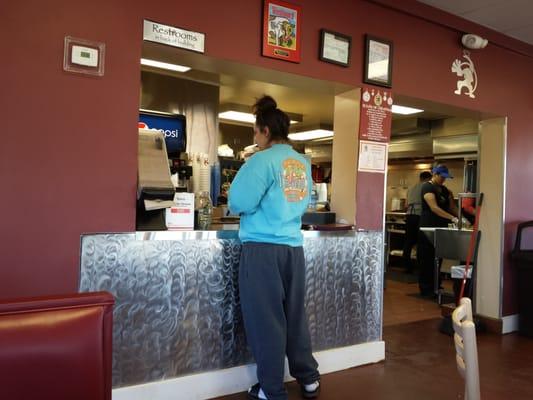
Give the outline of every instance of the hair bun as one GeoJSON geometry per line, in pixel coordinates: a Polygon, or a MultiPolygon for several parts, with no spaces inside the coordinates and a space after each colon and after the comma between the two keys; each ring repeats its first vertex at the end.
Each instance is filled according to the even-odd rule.
{"type": "Polygon", "coordinates": [[[277,103],[271,96],[265,95],[264,96],[257,100],[253,107],[253,110],[254,114],[262,113],[266,111],[273,110],[277,109],[277,103]]]}

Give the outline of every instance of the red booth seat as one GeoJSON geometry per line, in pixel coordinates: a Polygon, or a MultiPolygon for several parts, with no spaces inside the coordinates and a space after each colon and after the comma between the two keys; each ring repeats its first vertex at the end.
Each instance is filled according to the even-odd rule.
{"type": "Polygon", "coordinates": [[[111,400],[112,334],[112,310],[114,302],[113,296],[106,292],[97,292],[59,296],[16,299],[9,301],[0,301],[0,399],[21,400],[107,400],[111,400]]]}

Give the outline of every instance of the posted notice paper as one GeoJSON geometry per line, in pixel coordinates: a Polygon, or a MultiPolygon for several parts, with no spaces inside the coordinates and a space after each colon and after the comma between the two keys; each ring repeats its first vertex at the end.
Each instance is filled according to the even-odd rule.
{"type": "Polygon", "coordinates": [[[190,230],[194,229],[194,193],[183,193],[175,193],[174,198],[174,205],[166,209],[166,225],[169,230],[190,230]]]}

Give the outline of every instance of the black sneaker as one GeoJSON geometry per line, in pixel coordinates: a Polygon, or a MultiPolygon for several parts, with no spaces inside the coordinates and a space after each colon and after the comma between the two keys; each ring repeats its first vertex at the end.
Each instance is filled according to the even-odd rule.
{"type": "MultiPolygon", "coordinates": [[[[259,383],[256,383],[248,389],[247,397],[251,400],[264,400],[263,398],[259,396],[259,395],[261,388],[259,383]]],[[[266,395],[265,398],[266,400],[266,395]]]]}
{"type": "Polygon", "coordinates": [[[321,382],[317,381],[312,383],[313,384],[317,383],[317,387],[313,390],[307,390],[306,387],[308,385],[300,384],[301,389],[301,393],[304,398],[308,399],[317,398],[320,392],[320,383],[321,382]]]}

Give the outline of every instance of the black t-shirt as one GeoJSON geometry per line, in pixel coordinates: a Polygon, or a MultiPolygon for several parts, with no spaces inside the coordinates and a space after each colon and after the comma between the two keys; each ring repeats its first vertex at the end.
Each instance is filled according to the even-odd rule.
{"type": "Polygon", "coordinates": [[[437,205],[446,212],[450,212],[450,198],[451,194],[447,188],[443,186],[429,182],[425,182],[422,186],[421,190],[422,204],[422,209],[420,221],[420,227],[447,227],[451,220],[439,216],[432,212],[428,204],[424,199],[424,195],[427,193],[433,193],[436,199],[437,205]]]}

